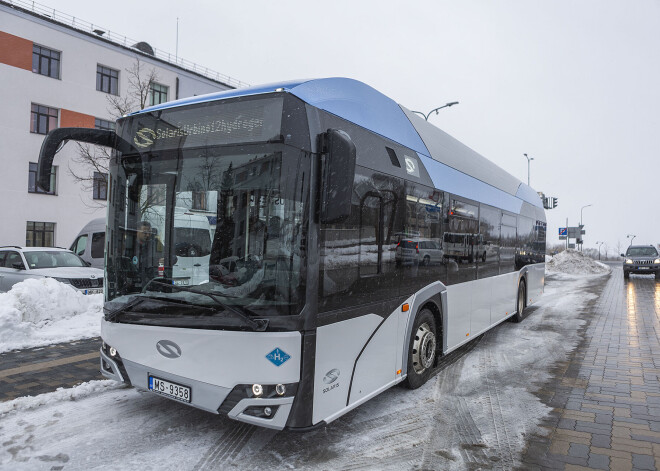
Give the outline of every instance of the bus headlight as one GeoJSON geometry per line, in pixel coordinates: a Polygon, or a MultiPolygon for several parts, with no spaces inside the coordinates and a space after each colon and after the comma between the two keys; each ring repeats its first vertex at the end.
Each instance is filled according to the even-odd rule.
{"type": "Polygon", "coordinates": [[[286,392],[286,387],[282,384],[277,384],[275,388],[276,393],[280,396],[283,396],[286,392]]]}
{"type": "Polygon", "coordinates": [[[253,384],[252,388],[252,392],[255,397],[260,397],[263,393],[263,389],[262,385],[258,384],[253,384]]]}

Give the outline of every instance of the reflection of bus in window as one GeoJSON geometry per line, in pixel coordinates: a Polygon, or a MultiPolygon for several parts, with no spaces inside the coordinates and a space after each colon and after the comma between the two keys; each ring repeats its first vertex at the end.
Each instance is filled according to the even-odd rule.
{"type": "Polygon", "coordinates": [[[332,78],[228,91],[154,106],[118,120],[115,132],[91,129],[61,130],[45,139],[39,161],[38,182],[47,191],[51,166],[61,140],[77,140],[115,148],[109,163],[109,189],[106,246],[105,317],[102,323],[101,369],[105,376],[231,419],[271,428],[307,430],[330,422],[398,383],[417,389],[431,377],[437,360],[506,319],[521,320],[524,306],[537,300],[543,291],[544,265],[535,258],[545,249],[544,212],[536,192],[500,168],[367,85],[348,79],[332,78]],[[151,222],[156,267],[143,263],[144,221],[151,222]],[[522,260],[523,247],[535,256],[522,260]]]}

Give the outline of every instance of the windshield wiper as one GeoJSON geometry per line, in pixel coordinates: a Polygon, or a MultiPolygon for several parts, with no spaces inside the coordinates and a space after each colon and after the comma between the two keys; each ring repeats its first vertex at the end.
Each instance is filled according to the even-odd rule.
{"type": "Polygon", "coordinates": [[[111,311],[105,313],[105,321],[111,322],[122,313],[127,311],[127,310],[140,304],[146,299],[146,297],[141,296],[139,297],[134,297],[132,300],[118,308],[111,311]]]}
{"type": "Polygon", "coordinates": [[[264,319],[253,319],[248,316],[239,309],[221,301],[215,295],[199,290],[194,289],[190,287],[174,285],[169,284],[164,280],[154,278],[147,283],[143,289],[146,290],[149,285],[155,282],[176,290],[198,294],[206,296],[212,299],[217,304],[223,307],[227,311],[242,319],[245,323],[255,331],[265,331],[268,326],[268,320],[264,319]]]}

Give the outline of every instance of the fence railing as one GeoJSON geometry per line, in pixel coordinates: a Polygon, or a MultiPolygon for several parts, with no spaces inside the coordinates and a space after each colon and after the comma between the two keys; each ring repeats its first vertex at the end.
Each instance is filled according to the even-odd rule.
{"type": "MultiPolygon", "coordinates": [[[[99,25],[91,23],[34,1],[18,0],[2,0],[2,3],[6,3],[42,16],[54,21],[87,33],[91,33],[116,44],[139,51],[144,52],[134,46],[141,42],[113,32],[99,25]]],[[[153,48],[154,57],[181,68],[201,75],[210,79],[224,83],[233,87],[240,88],[249,86],[249,84],[177,56],[168,52],[153,48]]]]}

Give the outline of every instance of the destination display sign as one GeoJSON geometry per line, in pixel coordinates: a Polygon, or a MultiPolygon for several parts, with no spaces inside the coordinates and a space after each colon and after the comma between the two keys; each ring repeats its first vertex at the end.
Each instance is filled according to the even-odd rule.
{"type": "Polygon", "coordinates": [[[281,96],[271,98],[234,102],[213,102],[187,107],[181,107],[129,117],[121,123],[120,133],[123,139],[140,152],[239,143],[264,142],[280,136],[281,128],[283,100],[281,96]]]}

